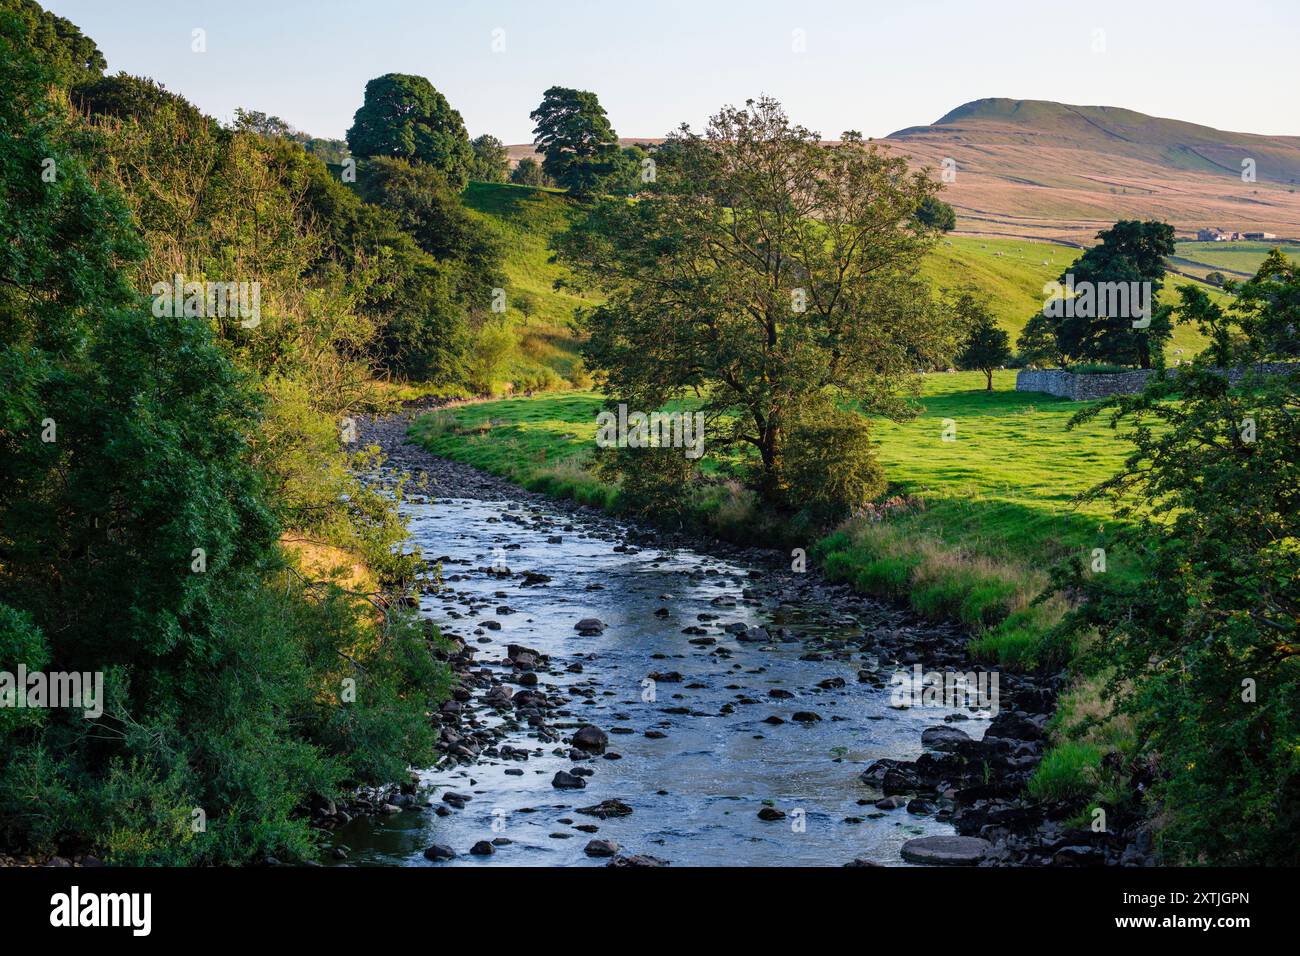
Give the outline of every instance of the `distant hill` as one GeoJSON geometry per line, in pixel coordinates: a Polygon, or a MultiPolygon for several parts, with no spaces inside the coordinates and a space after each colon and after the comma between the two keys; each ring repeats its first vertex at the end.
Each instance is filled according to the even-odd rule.
{"type": "Polygon", "coordinates": [[[945,157],[956,161],[956,180],[947,186],[945,198],[959,211],[959,229],[1088,243],[1099,228],[1121,218],[1161,218],[1186,234],[1211,225],[1232,231],[1265,231],[1284,237],[1300,237],[1300,137],[1274,137],[1226,131],[1113,107],[1068,105],[1044,100],[981,99],[959,106],[931,125],[902,129],[879,142],[906,155],[912,162],[940,169],[945,157]],[[1256,182],[1242,182],[1242,159],[1254,160],[1256,182]]]}
{"type": "MultiPolygon", "coordinates": [[[[905,155],[914,165],[932,167],[938,177],[945,158],[956,161],[956,180],[946,185],[944,197],[958,212],[958,232],[1012,236],[1083,245],[1092,244],[1096,232],[1120,218],[1160,218],[1174,225],[1182,237],[1191,237],[1198,228],[1218,227],[1228,231],[1261,231],[1296,240],[1300,232],[1300,137],[1229,132],[1109,106],[1077,106],[1047,101],[988,98],[963,104],[930,125],[902,129],[875,143],[905,155]],[[1242,182],[1242,159],[1254,159],[1256,182],[1242,182]]],[[[530,143],[508,147],[513,161],[535,153],[530,143]]],[[[622,144],[660,142],[657,137],[627,137],[622,144]]]]}

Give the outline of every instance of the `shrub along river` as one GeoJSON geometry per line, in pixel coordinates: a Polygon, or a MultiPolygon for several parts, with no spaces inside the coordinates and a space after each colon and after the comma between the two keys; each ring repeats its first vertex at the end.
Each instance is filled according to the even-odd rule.
{"type": "Polygon", "coordinates": [[[600,865],[612,854],[658,858],[676,865],[839,865],[855,860],[897,865],[905,840],[953,833],[942,799],[889,799],[859,776],[873,760],[916,758],[925,728],[946,724],[979,739],[988,721],[981,711],[891,704],[890,675],[896,670],[960,663],[961,634],[791,570],[780,555],[668,540],[594,512],[534,496],[467,468],[397,446],[400,420],[378,423],[378,436],[392,454],[386,477],[406,469],[433,479],[430,496],[402,506],[411,535],[429,560],[442,559],[442,583],[422,596],[420,610],[456,642],[460,691],[439,717],[445,751],[439,766],[418,772],[419,787],[375,798],[376,813],[361,813],[333,831],[339,858],[354,865],[600,865]]]}

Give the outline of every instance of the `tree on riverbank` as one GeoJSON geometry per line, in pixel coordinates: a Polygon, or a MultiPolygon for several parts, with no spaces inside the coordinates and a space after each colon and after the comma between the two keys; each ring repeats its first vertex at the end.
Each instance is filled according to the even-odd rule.
{"type": "Polygon", "coordinates": [[[1134,722],[1142,748],[1129,765],[1156,764],[1152,791],[1161,804],[1163,850],[1169,860],[1231,865],[1300,864],[1300,712],[1300,547],[1300,371],[1251,376],[1234,388],[1221,370],[1294,357],[1300,350],[1294,303],[1300,302],[1300,268],[1273,254],[1251,280],[1240,284],[1227,307],[1218,305],[1198,286],[1182,286],[1182,320],[1197,323],[1212,346],[1171,379],[1153,378],[1142,395],[1115,398],[1076,415],[1075,424],[1106,416],[1114,427],[1125,426],[1133,448],[1122,471],[1093,490],[1088,497],[1114,501],[1122,526],[1119,547],[1141,557],[1146,574],[1137,580],[1084,572],[1078,559],[1058,574],[1057,583],[1085,599],[1065,623],[1066,631],[1086,640],[1086,662],[1107,680],[1108,695],[1134,722]]]}
{"type": "MultiPolygon", "coordinates": [[[[904,395],[916,382],[915,370],[951,356],[953,322],[936,309],[916,270],[934,234],[915,219],[915,211],[938,187],[924,176],[853,137],[828,148],[814,132],[790,123],[777,101],[765,98],[718,112],[701,135],[683,128],[656,151],[657,174],[637,202],[606,200],[561,241],[561,257],[609,298],[587,316],[589,364],[604,373],[610,395],[649,411],[689,394],[701,396],[713,445],[746,450],[753,457],[752,482],[771,504],[797,506],[805,494],[787,467],[791,443],[820,439],[809,412],[837,403],[855,403],[868,413],[903,417],[911,411],[904,395]]],[[[860,496],[878,489],[878,480],[827,480],[860,496]]],[[[874,469],[868,454],[843,461],[850,468],[874,469]]]]}
{"type": "Polygon", "coordinates": [[[367,567],[391,597],[410,586],[420,560],[399,545],[404,533],[391,500],[356,477],[374,458],[347,445],[340,418],[355,408],[371,323],[353,310],[389,272],[367,262],[355,270],[327,237],[349,217],[322,184],[325,166],[287,138],[222,128],[155,84],[127,78],[95,86],[89,101],[116,110],[86,118],[70,108],[54,54],[30,43],[22,22],[0,7],[0,197],[0,630],[0,669],[99,675],[102,695],[88,707],[13,707],[14,681],[0,688],[0,848],[37,855],[88,851],[113,864],[220,864],[313,857],[317,841],[304,810],[313,795],[336,796],[364,782],[389,782],[432,758],[435,737],[426,713],[446,695],[449,676],[422,629],[391,602],[353,593],[297,560],[282,540],[287,529],[367,567]],[[259,284],[259,316],[248,325],[225,315],[157,308],[142,292],[177,272],[259,284]]]}

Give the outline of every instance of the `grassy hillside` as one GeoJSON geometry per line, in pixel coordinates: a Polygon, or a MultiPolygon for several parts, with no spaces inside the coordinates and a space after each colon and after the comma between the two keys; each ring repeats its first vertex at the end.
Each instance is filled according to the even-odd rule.
{"type": "MultiPolygon", "coordinates": [[[[506,239],[507,312],[517,331],[520,347],[515,372],[534,375],[544,367],[573,382],[579,347],[574,324],[575,309],[598,301],[569,290],[555,290],[554,282],[568,278],[567,269],[551,261],[551,238],[564,231],[581,210],[561,191],[505,184],[470,183],[463,196],[471,211],[495,224],[506,239]]],[[[988,296],[996,316],[1014,340],[1030,317],[1042,306],[1044,284],[1057,278],[1082,251],[1075,248],[1047,242],[977,236],[949,236],[940,240],[924,266],[924,273],[938,286],[974,285],[988,296]]],[[[1189,356],[1205,346],[1202,337],[1191,328],[1176,328],[1170,350],[1181,348],[1189,356]]],[[[1177,302],[1174,285],[1185,280],[1173,275],[1166,285],[1161,301],[1177,302]]],[[[1249,258],[1243,250],[1241,264],[1249,268],[1249,258]]],[[[1266,244],[1223,244],[1262,247],[1266,244]]]]}
{"type": "MultiPolygon", "coordinates": [[[[1013,343],[1030,317],[1043,306],[1043,285],[1057,279],[1083,250],[1053,243],[979,236],[948,236],[940,241],[926,262],[924,271],[939,287],[972,284],[989,296],[993,310],[1003,328],[1009,332],[1013,343]]],[[[1169,349],[1171,363],[1176,356],[1174,349],[1182,349],[1188,358],[1205,347],[1205,340],[1194,327],[1176,327],[1169,349]]],[[[1161,303],[1179,304],[1180,298],[1174,287],[1188,280],[1177,275],[1167,278],[1160,299],[1161,303]]],[[[1221,293],[1211,289],[1212,296],[1221,297],[1221,293]]]]}
{"type": "Polygon", "coordinates": [[[578,212],[574,201],[560,191],[507,184],[470,183],[463,195],[466,206],[475,214],[494,223],[506,241],[507,315],[512,319],[520,342],[516,371],[534,371],[546,367],[571,381],[578,358],[574,327],[574,310],[593,301],[569,291],[556,291],[554,283],[569,276],[565,268],[550,262],[552,237],[564,231],[578,212]]]}

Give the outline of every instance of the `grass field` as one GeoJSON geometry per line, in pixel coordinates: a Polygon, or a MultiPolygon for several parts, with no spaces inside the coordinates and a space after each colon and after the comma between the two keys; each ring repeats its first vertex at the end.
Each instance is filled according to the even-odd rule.
{"type": "Polygon", "coordinates": [[[1229,278],[1243,278],[1254,274],[1260,264],[1271,249],[1278,248],[1289,258],[1300,258],[1300,244],[1277,241],[1245,242],[1215,242],[1181,241],[1176,244],[1176,254],[1171,261],[1181,270],[1202,277],[1210,271],[1221,271],[1229,278]]]}
{"type": "MultiPolygon", "coordinates": [[[[1013,346],[1025,324],[1043,305],[1045,284],[1055,280],[1082,254],[1082,250],[1053,243],[979,236],[948,236],[941,239],[926,261],[922,272],[941,288],[971,283],[987,296],[991,307],[1001,326],[1009,332],[1013,346]]],[[[1171,364],[1183,355],[1188,358],[1205,348],[1206,340],[1193,326],[1175,327],[1168,349],[1171,364]]],[[[1187,281],[1183,276],[1167,277],[1159,299],[1161,304],[1179,305],[1181,298],[1174,287],[1187,281]]],[[[1224,298],[1216,289],[1206,287],[1214,298],[1224,298]]]]}

